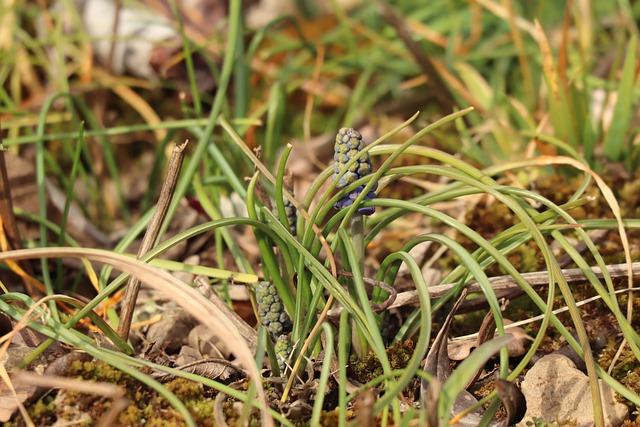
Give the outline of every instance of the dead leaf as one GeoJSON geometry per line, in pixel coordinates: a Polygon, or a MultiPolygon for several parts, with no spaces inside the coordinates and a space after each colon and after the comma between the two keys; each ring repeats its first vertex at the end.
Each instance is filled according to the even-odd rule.
{"type": "MultiPolygon", "coordinates": [[[[23,404],[34,401],[39,398],[41,394],[45,392],[46,388],[40,387],[36,384],[28,383],[19,380],[18,376],[21,372],[9,374],[16,392],[17,398],[13,394],[8,384],[4,381],[0,381],[0,422],[5,422],[10,420],[13,414],[18,408],[19,402],[23,404]]],[[[79,360],[91,359],[91,357],[83,353],[69,353],[62,355],[59,343],[56,342],[35,359],[29,366],[30,372],[52,376],[63,376],[67,372],[67,368],[72,360],[79,360]],[[52,358],[53,362],[49,363],[52,358]]],[[[8,348],[2,363],[7,370],[11,370],[23,362],[25,357],[35,350],[35,347],[11,344],[8,348]]]]}
{"type": "Polygon", "coordinates": [[[526,411],[526,404],[524,395],[516,385],[511,382],[497,378],[496,378],[494,383],[499,397],[507,412],[507,418],[501,421],[499,427],[507,427],[518,422],[523,418],[526,411]]]}
{"type": "Polygon", "coordinates": [[[229,357],[231,352],[227,345],[223,342],[219,341],[214,334],[211,334],[206,326],[202,325],[198,325],[189,332],[188,341],[188,346],[198,351],[199,354],[206,357],[223,358],[229,357]]]}
{"type": "MultiPolygon", "coordinates": [[[[473,349],[475,349],[478,345],[478,340],[474,337],[470,337],[468,338],[452,340],[448,345],[448,355],[451,360],[461,361],[467,358],[473,349]]],[[[508,346],[508,352],[510,357],[519,357],[526,353],[525,342],[532,339],[522,327],[509,327],[507,331],[515,337],[513,343],[508,346]]],[[[504,319],[505,326],[506,326],[514,322],[508,319],[504,319]]]]}
{"type": "MultiPolygon", "coordinates": [[[[218,380],[223,381],[227,379],[233,374],[246,375],[246,371],[243,370],[229,361],[222,359],[216,359],[210,358],[208,359],[200,360],[175,368],[181,371],[191,373],[213,380],[218,380]]],[[[160,372],[152,375],[153,378],[159,381],[164,382],[170,381],[176,377],[170,373],[160,372]]]]}
{"type": "MultiPolygon", "coordinates": [[[[455,314],[465,299],[468,291],[465,288],[451,310],[432,345],[425,360],[424,371],[443,384],[450,375],[452,371],[446,345],[449,329],[455,314]]],[[[452,415],[459,414],[466,410],[471,406],[475,405],[478,401],[471,393],[464,389],[461,393],[457,396],[452,409],[452,415]]],[[[462,419],[456,419],[453,425],[461,427],[475,427],[479,424],[485,412],[481,407],[467,414],[462,419]]],[[[428,405],[433,408],[437,408],[437,395],[434,395],[434,388],[428,380],[422,379],[421,384],[421,396],[425,406],[428,405]]],[[[498,426],[500,422],[492,421],[489,426],[498,426]]],[[[478,341],[474,339],[476,346],[478,341]]]]}
{"type": "Polygon", "coordinates": [[[0,422],[8,422],[11,418],[13,414],[18,408],[18,401],[24,404],[32,399],[35,394],[38,387],[34,385],[26,384],[14,381],[14,375],[10,375],[16,393],[15,397],[8,385],[5,381],[0,381],[0,422]]]}

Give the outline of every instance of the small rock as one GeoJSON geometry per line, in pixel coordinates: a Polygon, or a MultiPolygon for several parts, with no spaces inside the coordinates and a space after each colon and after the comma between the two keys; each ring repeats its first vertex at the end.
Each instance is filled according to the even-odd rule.
{"type": "Polygon", "coordinates": [[[182,311],[168,311],[162,315],[162,319],[158,322],[150,325],[146,334],[146,339],[150,342],[155,343],[156,347],[160,349],[165,349],[168,354],[176,353],[182,346],[187,343],[187,338],[191,329],[195,326],[195,320],[189,314],[182,311]]]}
{"type": "MultiPolygon", "coordinates": [[[[525,427],[528,421],[533,421],[533,417],[549,422],[571,422],[574,426],[587,427],[595,425],[592,399],[587,376],[576,368],[575,364],[568,357],[558,354],[551,354],[540,359],[526,375],[521,385],[521,389],[526,399],[527,411],[524,418],[517,426],[525,427]]],[[[605,426],[612,427],[619,427],[628,416],[628,409],[626,405],[618,402],[615,398],[615,392],[601,380],[599,381],[604,416],[605,426]]]]}
{"type": "Polygon", "coordinates": [[[226,359],[231,355],[231,350],[227,344],[219,340],[209,326],[205,325],[199,324],[190,331],[188,337],[188,345],[199,352],[203,356],[201,357],[226,359]]]}
{"type": "Polygon", "coordinates": [[[181,366],[196,362],[203,359],[203,358],[199,351],[187,345],[182,346],[178,355],[176,358],[175,363],[177,366],[181,366]]]}

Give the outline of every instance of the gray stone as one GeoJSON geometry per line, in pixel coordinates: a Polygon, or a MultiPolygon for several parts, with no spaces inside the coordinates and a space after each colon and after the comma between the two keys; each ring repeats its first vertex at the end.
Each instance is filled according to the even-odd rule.
{"type": "MultiPolygon", "coordinates": [[[[526,399],[527,411],[524,418],[518,425],[524,427],[527,421],[532,421],[534,417],[549,422],[567,422],[580,427],[590,427],[595,425],[594,418],[593,404],[587,376],[576,368],[575,364],[567,357],[559,354],[552,354],[543,357],[536,363],[526,375],[521,385],[521,389],[526,399]]],[[[599,380],[600,389],[604,414],[605,426],[612,427],[619,427],[628,416],[628,407],[615,399],[615,392],[601,380],[599,380]]]]}
{"type": "Polygon", "coordinates": [[[146,335],[146,339],[150,342],[155,343],[155,346],[160,349],[165,349],[168,354],[173,354],[179,351],[182,345],[186,344],[189,333],[195,325],[195,320],[187,313],[180,310],[164,312],[160,321],[149,326],[146,335]]]}

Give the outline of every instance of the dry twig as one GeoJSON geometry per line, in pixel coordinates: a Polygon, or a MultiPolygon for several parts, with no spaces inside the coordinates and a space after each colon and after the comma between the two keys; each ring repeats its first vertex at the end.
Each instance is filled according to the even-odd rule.
{"type": "MultiPolygon", "coordinates": [[[[156,209],[145,234],[138,252],[138,258],[145,254],[154,246],[172,198],[178,179],[188,140],[183,143],[175,145],[170,159],[166,178],[162,188],[156,209]]],[[[127,284],[122,305],[122,310],[118,327],[118,333],[124,340],[128,339],[135,306],[141,282],[137,278],[131,277],[127,284]]]]}
{"type": "MultiPolygon", "coordinates": [[[[518,295],[523,292],[519,285],[513,277],[507,275],[489,278],[492,288],[502,296],[506,293],[512,296],[518,295]]],[[[412,291],[402,292],[398,294],[395,300],[387,309],[396,308],[418,303],[419,299],[417,291],[413,290],[412,291]]],[[[547,270],[522,274],[522,277],[532,286],[547,285],[549,274],[547,270]]],[[[567,282],[570,283],[582,282],[587,280],[586,272],[579,268],[561,270],[567,282]]],[[[623,264],[608,265],[606,269],[611,278],[628,277],[627,264],[623,264]]],[[[434,299],[442,296],[457,284],[444,284],[430,287],[428,289],[430,297],[434,299]]],[[[469,293],[478,293],[483,291],[475,280],[467,285],[469,293]]],[[[640,276],[640,262],[631,263],[631,270],[634,277],[640,276]]],[[[331,318],[338,317],[343,309],[342,307],[330,310],[328,314],[331,318]]],[[[603,277],[603,271],[598,267],[591,267],[591,271],[601,280],[603,277]]]]}
{"type": "Polygon", "coordinates": [[[378,1],[382,15],[389,25],[393,27],[400,38],[404,43],[413,56],[417,63],[429,80],[430,85],[430,89],[435,95],[439,102],[441,102],[445,109],[452,111],[456,103],[443,80],[427,55],[422,48],[413,38],[408,27],[395,10],[388,4],[384,1],[378,1]]]}
{"type": "MultiPolygon", "coordinates": [[[[8,247],[9,250],[22,248],[22,243],[16,219],[13,210],[13,204],[5,156],[5,150],[2,143],[1,125],[0,127],[0,216],[3,220],[4,230],[6,234],[8,247]]],[[[42,292],[31,282],[23,276],[22,277],[27,293],[36,299],[42,297],[42,292]]],[[[33,272],[31,266],[27,261],[19,265],[29,276],[33,276],[33,272]]]]}

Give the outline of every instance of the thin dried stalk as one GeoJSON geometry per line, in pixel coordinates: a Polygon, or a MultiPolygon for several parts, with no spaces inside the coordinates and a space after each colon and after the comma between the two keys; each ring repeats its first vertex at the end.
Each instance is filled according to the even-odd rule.
{"type": "MultiPolygon", "coordinates": [[[[5,150],[2,143],[1,125],[0,127],[0,216],[3,220],[4,231],[7,238],[8,249],[22,249],[21,236],[13,210],[13,203],[5,156],[5,150]]],[[[35,299],[40,298],[43,294],[34,284],[24,277],[22,277],[26,292],[35,299]]],[[[33,274],[31,266],[27,261],[18,265],[32,278],[33,274]]]]}
{"type": "MultiPolygon", "coordinates": [[[[145,234],[137,254],[138,259],[154,247],[156,241],[163,222],[169,207],[179,176],[188,140],[183,143],[175,146],[169,161],[169,165],[166,178],[163,185],[156,209],[145,234]]],[[[137,298],[141,282],[136,277],[130,277],[126,287],[122,305],[122,310],[117,332],[124,340],[128,339],[137,298]]]]}
{"type": "MultiPolygon", "coordinates": [[[[495,291],[507,293],[509,292],[518,293],[522,292],[520,286],[513,277],[507,275],[489,278],[490,283],[495,291]]],[[[407,305],[419,303],[419,299],[417,291],[414,290],[410,291],[398,293],[394,301],[388,308],[388,309],[401,307],[407,305]]],[[[532,286],[547,285],[549,275],[547,270],[522,274],[522,277],[532,286]]],[[[567,282],[570,283],[582,282],[587,280],[585,272],[579,268],[561,270],[567,282]]],[[[624,277],[628,277],[627,263],[606,266],[606,270],[612,278],[624,277]]],[[[431,298],[438,298],[442,296],[452,288],[456,284],[446,284],[433,286],[428,288],[429,294],[431,298]]],[[[469,293],[483,292],[481,287],[474,281],[466,285],[469,293]]],[[[640,262],[631,263],[631,270],[634,277],[640,276],[640,262]]],[[[329,311],[327,315],[331,318],[338,317],[344,308],[340,307],[329,311]]],[[[598,267],[591,267],[592,272],[599,278],[603,278],[603,271],[598,267]]]]}
{"type": "Polygon", "coordinates": [[[393,8],[386,1],[378,1],[381,14],[388,24],[392,26],[398,35],[412,55],[417,63],[429,80],[430,89],[438,100],[447,109],[452,111],[456,104],[444,81],[423,49],[413,38],[407,25],[393,8]]]}

